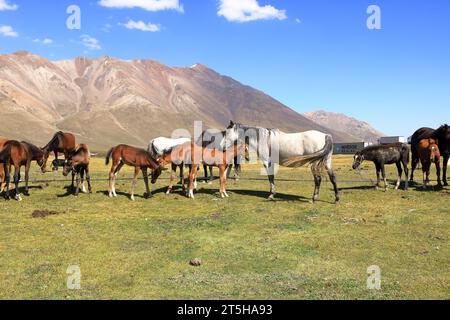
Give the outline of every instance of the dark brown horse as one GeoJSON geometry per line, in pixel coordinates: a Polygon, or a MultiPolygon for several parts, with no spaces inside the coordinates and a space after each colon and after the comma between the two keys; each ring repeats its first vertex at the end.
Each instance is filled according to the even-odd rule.
{"type": "MultiPolygon", "coordinates": [[[[58,164],[58,154],[63,153],[65,157],[65,160],[67,160],[72,152],[74,152],[76,145],[76,139],[74,135],[70,133],[66,133],[59,131],[54,136],[46,146],[41,149],[44,153],[44,162],[41,168],[42,172],[45,173],[48,159],[49,155],[53,152],[55,156],[55,160],[54,164],[58,164]]],[[[54,166],[53,171],[55,171],[59,168],[55,167],[54,166]]]]}
{"type": "Polygon", "coordinates": [[[419,142],[418,152],[421,164],[422,165],[424,188],[427,188],[430,181],[429,179],[431,164],[434,163],[436,167],[436,170],[438,185],[441,186],[440,177],[440,156],[441,158],[440,152],[437,141],[433,139],[424,139],[419,142]]]}
{"type": "Polygon", "coordinates": [[[21,201],[22,199],[19,192],[20,170],[21,166],[25,166],[25,181],[26,185],[24,194],[29,195],[29,189],[28,185],[29,181],[29,172],[32,161],[37,161],[39,166],[43,166],[44,157],[44,153],[37,147],[29,143],[11,140],[6,142],[3,149],[0,153],[0,163],[4,164],[5,179],[6,185],[6,199],[10,199],[9,189],[11,166],[14,166],[15,171],[14,174],[15,192],[16,190],[15,200],[21,201]]]}
{"type": "Polygon", "coordinates": [[[133,166],[135,170],[131,191],[131,200],[135,201],[134,193],[137,183],[139,172],[142,171],[143,176],[146,188],[146,193],[143,197],[148,198],[152,196],[149,186],[148,179],[148,169],[152,169],[152,178],[151,183],[155,184],[163,169],[151,156],[146,150],[133,147],[126,145],[118,145],[110,150],[107,154],[106,159],[106,165],[108,165],[112,157],[112,165],[109,177],[109,197],[117,197],[115,186],[115,181],[118,174],[124,165],[133,166]]]}
{"type": "Polygon", "coordinates": [[[395,189],[397,190],[400,187],[403,170],[405,173],[405,190],[408,190],[408,169],[410,149],[408,145],[401,143],[394,143],[396,144],[384,145],[370,146],[355,154],[354,158],[353,169],[355,170],[359,168],[364,161],[371,161],[375,164],[377,177],[376,189],[378,190],[380,186],[380,174],[384,181],[384,190],[387,191],[388,187],[385,169],[385,165],[396,164],[398,171],[398,178],[395,189]]]}
{"type": "Polygon", "coordinates": [[[189,198],[194,198],[194,190],[200,163],[204,163],[208,166],[219,168],[220,180],[220,194],[222,198],[228,197],[226,190],[226,171],[229,165],[233,164],[236,156],[244,155],[246,160],[249,161],[249,149],[247,144],[234,145],[230,150],[221,151],[214,148],[203,147],[189,142],[176,147],[171,150],[158,159],[158,162],[163,165],[170,163],[182,163],[189,164],[190,171],[189,178],[189,198]]]}
{"type": "Polygon", "coordinates": [[[85,144],[80,144],[64,163],[63,175],[66,176],[72,171],[72,181],[71,190],[75,192],[75,196],[78,196],[80,191],[80,181],[82,186],[82,192],[86,194],[86,189],[84,183],[84,178],[86,174],[86,181],[87,179],[89,193],[92,193],[90,178],[89,166],[90,162],[90,152],[88,146],[85,144]],[[74,181],[76,176],[76,188],[75,190],[74,181]]]}
{"type": "MultiPolygon", "coordinates": [[[[410,181],[414,181],[414,172],[418,165],[420,160],[419,153],[419,144],[421,140],[426,139],[433,139],[438,141],[438,145],[440,153],[443,158],[443,169],[442,184],[440,180],[438,185],[442,185],[448,186],[447,177],[447,173],[448,163],[450,156],[450,127],[446,124],[440,127],[436,130],[429,128],[422,128],[416,131],[412,137],[411,141],[412,161],[412,170],[411,174],[410,181]]],[[[440,163],[439,165],[439,171],[440,169],[440,163]]]]}

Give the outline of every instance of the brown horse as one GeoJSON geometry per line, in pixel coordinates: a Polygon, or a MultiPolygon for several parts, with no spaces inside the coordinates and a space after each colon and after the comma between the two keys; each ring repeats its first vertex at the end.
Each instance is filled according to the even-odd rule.
{"type": "Polygon", "coordinates": [[[424,186],[422,187],[426,189],[430,181],[429,179],[431,164],[434,163],[436,167],[436,172],[437,176],[438,186],[442,186],[440,178],[440,159],[441,155],[439,149],[437,140],[432,139],[424,139],[419,142],[418,151],[419,157],[422,165],[423,177],[424,186]]]}
{"type": "Polygon", "coordinates": [[[448,186],[447,178],[447,174],[448,162],[450,158],[450,127],[446,124],[435,130],[430,128],[422,128],[416,131],[413,135],[411,140],[412,162],[411,181],[415,180],[414,179],[414,172],[420,160],[418,150],[419,142],[424,139],[435,139],[438,143],[440,153],[443,158],[443,168],[442,183],[439,180],[439,183],[444,185],[444,186],[448,186]]]}
{"type": "Polygon", "coordinates": [[[149,186],[147,169],[152,169],[152,178],[151,183],[155,184],[162,171],[162,167],[151,157],[150,153],[145,150],[125,145],[118,145],[110,150],[107,154],[106,159],[106,165],[108,165],[112,157],[112,165],[109,177],[109,197],[117,197],[115,186],[115,181],[118,174],[124,165],[127,165],[135,168],[134,177],[131,190],[131,200],[135,201],[134,193],[137,183],[139,172],[142,171],[143,176],[146,188],[145,198],[148,198],[152,196],[149,186]]]}
{"type": "Polygon", "coordinates": [[[93,193],[92,192],[89,169],[90,159],[90,152],[88,146],[85,144],[80,144],[64,163],[63,175],[66,176],[72,171],[72,181],[71,190],[75,192],[75,196],[78,196],[80,191],[80,181],[81,179],[82,192],[86,194],[86,190],[84,182],[84,177],[86,174],[86,181],[87,179],[89,193],[93,193]],[[75,175],[77,185],[75,190],[74,182],[75,175]]]}
{"type": "Polygon", "coordinates": [[[158,162],[163,165],[170,163],[179,163],[183,162],[189,165],[190,170],[189,179],[189,198],[194,199],[194,190],[200,163],[204,163],[208,166],[219,168],[220,178],[220,194],[222,198],[228,197],[226,189],[226,172],[229,165],[234,164],[234,157],[245,154],[245,159],[249,162],[249,150],[247,144],[234,145],[233,147],[225,151],[221,151],[215,148],[211,148],[199,146],[196,143],[188,143],[175,147],[173,150],[166,153],[158,159],[158,162]]]}
{"type": "MultiPolygon", "coordinates": [[[[0,163],[0,192],[1,194],[4,190],[5,186],[4,164],[0,163]]],[[[0,152],[2,151],[5,144],[9,139],[7,138],[0,138],[0,152]]]]}
{"type": "MultiPolygon", "coordinates": [[[[46,171],[46,169],[48,158],[51,152],[54,152],[56,162],[52,162],[55,164],[58,164],[58,153],[63,153],[66,161],[69,157],[71,153],[73,153],[76,148],[76,139],[74,135],[70,133],[66,133],[59,131],[54,136],[46,146],[41,149],[44,153],[44,162],[40,169],[44,174],[46,171]]],[[[52,169],[55,171],[59,168],[57,166],[52,169]]]]}
{"type": "Polygon", "coordinates": [[[28,185],[29,179],[29,172],[32,161],[37,161],[39,166],[43,166],[44,157],[44,153],[37,147],[29,143],[11,140],[6,142],[3,149],[0,153],[0,163],[4,164],[5,179],[6,185],[6,199],[10,200],[9,189],[11,165],[15,170],[14,174],[15,192],[16,190],[15,200],[21,201],[22,199],[20,195],[18,186],[20,179],[20,168],[25,165],[25,181],[26,185],[24,194],[29,195],[29,189],[28,185]]]}

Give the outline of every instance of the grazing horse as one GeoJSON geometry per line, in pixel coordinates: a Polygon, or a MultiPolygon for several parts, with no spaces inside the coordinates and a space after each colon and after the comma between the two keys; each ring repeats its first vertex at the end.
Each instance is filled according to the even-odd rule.
{"type": "Polygon", "coordinates": [[[336,205],[340,200],[340,194],[337,184],[336,177],[332,168],[333,140],[331,135],[316,131],[310,131],[299,133],[288,134],[276,129],[269,129],[238,124],[231,121],[227,131],[226,145],[229,146],[239,140],[244,141],[249,141],[250,148],[257,151],[258,158],[262,161],[267,172],[270,184],[270,190],[269,199],[273,200],[276,194],[275,187],[275,169],[276,165],[296,168],[305,165],[310,164],[314,177],[315,185],[315,189],[313,197],[313,202],[318,200],[322,178],[322,169],[325,168],[332,184],[334,188],[336,205]]]}
{"type": "MultiPolygon", "coordinates": [[[[440,127],[436,130],[429,128],[422,128],[416,131],[412,137],[411,141],[412,161],[412,170],[411,174],[410,181],[414,181],[414,172],[420,160],[419,153],[419,144],[421,140],[426,139],[433,139],[437,141],[441,156],[443,157],[443,168],[442,183],[444,186],[448,186],[447,178],[447,174],[448,162],[450,158],[450,127],[446,124],[440,127]]],[[[441,184],[441,181],[438,182],[441,184]]]]}
{"type": "Polygon", "coordinates": [[[89,166],[90,162],[90,152],[88,146],[85,144],[79,144],[74,151],[64,163],[63,175],[66,176],[72,171],[72,181],[71,190],[75,192],[75,196],[78,196],[80,191],[80,181],[81,179],[82,191],[84,193],[86,193],[86,190],[84,182],[84,177],[86,174],[86,181],[87,179],[89,193],[92,193],[90,178],[89,166]],[[74,181],[76,175],[76,190],[74,187],[74,181]]]}
{"type": "MultiPolygon", "coordinates": [[[[151,141],[148,147],[148,151],[153,159],[157,159],[177,146],[187,143],[191,142],[191,139],[185,138],[174,139],[162,137],[160,137],[151,141]]],[[[179,168],[180,172],[180,179],[182,186],[184,192],[185,190],[184,165],[183,163],[178,164],[172,163],[171,166],[171,173],[169,186],[166,194],[170,194],[172,191],[177,168],[179,168]]]]}
{"type": "Polygon", "coordinates": [[[377,176],[377,180],[376,189],[378,190],[380,186],[380,173],[384,181],[385,187],[385,191],[387,191],[388,187],[385,170],[385,165],[396,164],[398,171],[398,178],[395,189],[398,190],[401,183],[401,178],[404,170],[406,176],[405,183],[405,190],[408,190],[408,172],[409,156],[410,150],[407,144],[400,143],[394,143],[396,144],[384,145],[370,146],[355,154],[354,158],[353,169],[357,170],[364,161],[371,161],[375,164],[377,176]]]}
{"type": "MultiPolygon", "coordinates": [[[[41,149],[44,153],[44,162],[41,168],[42,173],[46,173],[46,167],[48,158],[51,152],[54,152],[56,162],[52,162],[55,164],[58,164],[58,153],[63,153],[65,157],[65,160],[67,160],[72,152],[76,149],[76,139],[74,135],[69,133],[65,133],[60,131],[55,134],[54,136],[46,146],[41,149]]],[[[57,171],[57,167],[53,167],[53,171],[57,171]]]]}
{"type": "Polygon", "coordinates": [[[423,184],[424,182],[423,188],[426,189],[430,181],[429,179],[431,164],[434,163],[436,167],[436,172],[437,176],[438,186],[442,186],[440,178],[440,156],[441,158],[440,152],[437,141],[433,139],[424,139],[420,141],[418,151],[419,155],[423,173],[423,184]]]}
{"type": "Polygon", "coordinates": [[[145,150],[125,145],[118,145],[110,150],[107,154],[106,159],[106,165],[108,165],[112,157],[112,165],[109,177],[109,197],[117,197],[115,186],[115,183],[117,175],[124,165],[133,166],[135,170],[131,191],[131,200],[135,201],[134,193],[137,183],[139,172],[142,171],[143,176],[146,188],[146,193],[143,197],[148,198],[152,196],[148,182],[148,169],[152,169],[152,178],[151,183],[155,184],[162,171],[162,167],[153,159],[150,153],[145,150]]]}
{"type": "Polygon", "coordinates": [[[32,161],[37,161],[39,166],[43,166],[44,157],[44,153],[37,147],[29,143],[11,140],[6,142],[3,149],[0,153],[0,163],[4,164],[4,168],[6,187],[6,199],[10,199],[9,187],[11,166],[14,166],[15,171],[14,176],[15,190],[16,192],[15,199],[20,202],[22,199],[19,192],[20,172],[20,167],[25,166],[25,181],[26,185],[24,194],[29,195],[29,189],[28,185],[29,181],[29,172],[32,161]]]}
{"type": "Polygon", "coordinates": [[[235,144],[231,148],[224,151],[216,150],[218,149],[199,146],[194,143],[188,142],[175,148],[158,159],[158,162],[163,165],[170,163],[182,163],[189,164],[190,169],[189,180],[189,198],[194,199],[194,188],[200,163],[206,163],[207,166],[219,168],[220,176],[220,194],[222,198],[228,197],[226,190],[226,171],[229,165],[233,163],[233,160],[236,156],[244,154],[246,160],[249,160],[248,146],[243,144],[239,145],[235,144]]]}

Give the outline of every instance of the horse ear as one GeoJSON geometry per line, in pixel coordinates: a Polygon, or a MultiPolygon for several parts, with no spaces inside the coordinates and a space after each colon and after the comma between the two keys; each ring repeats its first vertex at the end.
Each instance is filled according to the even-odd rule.
{"type": "Polygon", "coordinates": [[[235,125],[234,121],[230,120],[229,128],[235,127],[233,126],[235,125]]]}

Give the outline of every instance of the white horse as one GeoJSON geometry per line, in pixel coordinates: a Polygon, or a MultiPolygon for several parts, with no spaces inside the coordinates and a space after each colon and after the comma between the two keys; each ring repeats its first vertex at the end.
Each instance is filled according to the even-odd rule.
{"type": "MultiPolygon", "coordinates": [[[[171,151],[174,148],[187,142],[191,142],[191,139],[187,138],[172,139],[170,138],[161,137],[154,139],[150,142],[148,147],[148,151],[154,159],[157,159],[166,153],[171,151]]],[[[184,171],[184,164],[177,165],[172,163],[171,166],[171,170],[170,183],[167,191],[167,195],[171,193],[173,189],[174,179],[176,174],[177,166],[180,170],[180,177],[182,185],[183,190],[186,190],[185,184],[184,171]]]]}
{"type": "Polygon", "coordinates": [[[273,200],[276,194],[275,187],[275,165],[295,168],[310,164],[315,183],[315,189],[313,197],[313,202],[318,200],[322,178],[323,168],[327,172],[335,191],[336,203],[340,202],[340,195],[332,165],[333,145],[333,140],[331,135],[316,131],[310,131],[299,133],[288,134],[276,129],[268,129],[237,124],[231,121],[226,134],[226,145],[229,146],[239,140],[248,140],[251,149],[257,151],[258,158],[262,161],[269,177],[270,187],[270,192],[269,199],[273,200]]]}

